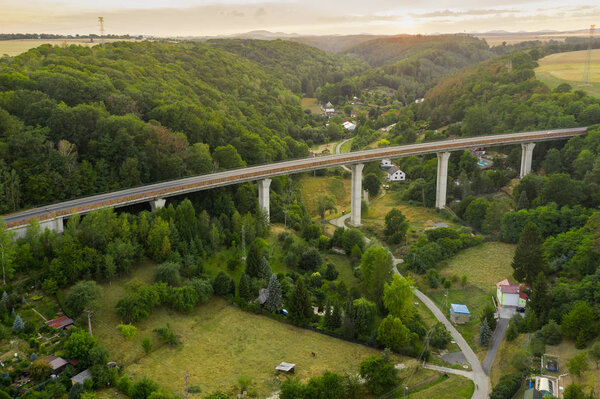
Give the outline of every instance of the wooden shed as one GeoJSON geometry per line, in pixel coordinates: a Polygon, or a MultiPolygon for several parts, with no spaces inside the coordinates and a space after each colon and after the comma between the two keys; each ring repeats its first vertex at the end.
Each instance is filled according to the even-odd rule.
{"type": "Polygon", "coordinates": [[[462,304],[450,304],[450,320],[457,324],[462,324],[470,321],[470,313],[466,305],[462,304]]]}

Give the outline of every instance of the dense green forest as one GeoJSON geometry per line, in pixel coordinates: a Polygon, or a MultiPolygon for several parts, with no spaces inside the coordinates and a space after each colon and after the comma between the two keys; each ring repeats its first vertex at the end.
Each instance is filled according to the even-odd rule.
{"type": "Polygon", "coordinates": [[[303,126],[306,122],[298,97],[285,87],[281,79],[248,60],[207,44],[132,43],[120,42],[92,48],[73,46],[63,48],[45,45],[13,58],[0,61],[0,140],[2,196],[11,200],[0,201],[2,213],[25,206],[40,204],[113,189],[212,171],[216,168],[230,168],[308,155],[308,146],[289,137],[290,132],[303,126]]]}
{"type": "Polygon", "coordinates": [[[272,41],[232,39],[228,40],[212,40],[208,43],[248,59],[264,67],[274,75],[283,80],[285,87],[297,94],[312,97],[316,89],[327,83],[336,83],[347,77],[356,75],[368,69],[368,65],[355,58],[322,51],[312,47],[289,41],[278,40],[272,41]]]}

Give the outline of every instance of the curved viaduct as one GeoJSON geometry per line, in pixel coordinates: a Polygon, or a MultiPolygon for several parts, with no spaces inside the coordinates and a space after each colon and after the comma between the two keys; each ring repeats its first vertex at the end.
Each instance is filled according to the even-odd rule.
{"type": "Polygon", "coordinates": [[[107,207],[119,207],[148,201],[153,208],[162,207],[167,197],[224,186],[258,180],[259,204],[268,215],[269,207],[269,188],[272,177],[344,165],[351,165],[352,175],[351,223],[359,226],[361,218],[362,170],[365,162],[376,161],[386,158],[393,158],[436,153],[438,157],[438,165],[436,195],[436,208],[444,208],[446,203],[447,169],[450,152],[472,148],[516,144],[522,144],[521,178],[531,171],[532,152],[536,142],[564,139],[585,134],[587,127],[516,133],[457,139],[375,149],[347,153],[285,161],[264,165],[241,168],[158,183],[91,196],[44,206],[4,216],[7,228],[22,235],[30,222],[36,218],[42,227],[62,231],[63,219],[75,214],[80,214],[107,207]]]}

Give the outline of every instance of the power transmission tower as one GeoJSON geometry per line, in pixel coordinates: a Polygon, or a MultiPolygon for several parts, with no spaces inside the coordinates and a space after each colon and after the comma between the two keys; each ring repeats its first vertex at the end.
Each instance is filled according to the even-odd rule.
{"type": "Polygon", "coordinates": [[[593,40],[593,36],[595,29],[595,25],[591,25],[590,27],[589,34],[589,38],[587,56],[586,63],[584,67],[584,71],[583,78],[582,82],[585,84],[589,83],[590,68],[591,64],[592,44],[593,40]]]}
{"type": "Polygon", "coordinates": [[[104,17],[98,17],[98,19],[100,27],[100,34],[101,44],[103,48],[104,46],[104,32],[105,34],[104,27],[104,17]]]}

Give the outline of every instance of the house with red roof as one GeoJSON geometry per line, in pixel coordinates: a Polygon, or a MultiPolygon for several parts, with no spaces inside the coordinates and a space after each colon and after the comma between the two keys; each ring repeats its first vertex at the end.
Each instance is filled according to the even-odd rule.
{"type": "Polygon", "coordinates": [[[528,288],[528,286],[520,285],[508,279],[504,279],[496,284],[497,288],[497,299],[500,306],[505,307],[520,307],[525,308],[528,300],[528,294],[524,290],[528,288]]]}

